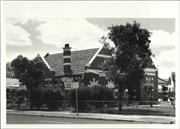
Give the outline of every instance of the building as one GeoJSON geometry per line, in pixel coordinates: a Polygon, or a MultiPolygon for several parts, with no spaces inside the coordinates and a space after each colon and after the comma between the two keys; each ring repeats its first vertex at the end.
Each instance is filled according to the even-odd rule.
{"type": "Polygon", "coordinates": [[[175,95],[175,90],[172,79],[173,78],[165,79],[158,78],[158,91],[159,97],[158,95],[159,100],[163,101],[161,100],[167,101],[169,97],[173,97],[174,99],[175,95]]]}
{"type": "Polygon", "coordinates": [[[144,70],[145,74],[145,78],[141,81],[140,92],[140,100],[143,101],[147,101],[149,100],[147,96],[146,92],[143,91],[145,90],[144,87],[148,85],[149,86],[153,87],[152,92],[152,101],[158,101],[158,71],[156,67],[152,61],[151,59],[148,64],[144,70]]]}
{"type": "Polygon", "coordinates": [[[18,90],[22,90],[22,89],[26,90],[26,87],[25,86],[20,84],[19,80],[15,78],[6,78],[6,90],[9,91],[18,90]]]}
{"type": "MultiPolygon", "coordinates": [[[[52,54],[48,54],[48,53],[43,57],[39,55],[38,55],[43,61],[46,65],[49,70],[49,72],[45,80],[45,86],[60,86],[65,90],[70,90],[72,87],[72,83],[79,81],[81,86],[82,85],[87,86],[100,84],[105,85],[108,87],[113,88],[115,87],[113,82],[112,81],[107,79],[105,74],[102,69],[102,64],[107,61],[107,60],[112,58],[108,52],[104,47],[84,50],[75,51],[71,51],[71,46],[70,48],[69,44],[65,44],[65,46],[63,49],[63,53],[52,54]]],[[[148,100],[143,88],[144,84],[148,84],[146,82],[149,84],[153,85],[154,89],[153,93],[154,99],[152,100],[157,101],[158,97],[157,78],[157,70],[155,66],[152,61],[150,61],[147,67],[144,71],[146,76],[145,78],[142,82],[139,87],[132,87],[127,90],[125,90],[132,94],[131,98],[133,98],[133,100],[146,101],[148,100]]]]}
{"type": "Polygon", "coordinates": [[[15,89],[19,89],[20,87],[20,83],[18,79],[12,78],[6,78],[6,89],[11,90],[15,89]]]}

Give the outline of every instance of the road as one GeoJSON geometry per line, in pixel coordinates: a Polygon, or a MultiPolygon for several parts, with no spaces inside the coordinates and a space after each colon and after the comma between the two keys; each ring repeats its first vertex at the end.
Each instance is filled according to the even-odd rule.
{"type": "Polygon", "coordinates": [[[72,118],[66,118],[54,117],[38,116],[22,115],[12,115],[8,114],[7,117],[7,124],[131,124],[129,123],[133,124],[137,123],[138,124],[143,124],[138,122],[122,121],[116,121],[100,120],[86,119],[74,118],[76,119],[72,118]]]}

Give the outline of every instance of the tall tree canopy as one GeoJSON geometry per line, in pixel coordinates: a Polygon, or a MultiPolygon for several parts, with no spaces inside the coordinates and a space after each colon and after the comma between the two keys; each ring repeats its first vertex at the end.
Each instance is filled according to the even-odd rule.
{"type": "Polygon", "coordinates": [[[175,81],[176,83],[175,77],[176,79],[175,74],[175,72],[172,72],[171,75],[174,86],[175,88],[175,81]]]}
{"type": "Polygon", "coordinates": [[[136,87],[140,85],[140,82],[144,76],[144,71],[143,71],[149,60],[152,53],[150,49],[150,42],[149,38],[151,34],[148,30],[141,28],[140,29],[140,24],[136,22],[132,23],[134,24],[127,23],[126,25],[120,25],[112,26],[108,28],[110,31],[108,35],[108,38],[115,44],[115,48],[111,50],[113,54],[113,58],[109,63],[108,69],[109,69],[111,77],[115,82],[118,87],[119,91],[119,99],[122,100],[122,93],[125,88],[129,86],[134,86],[136,87]]]}
{"type": "Polygon", "coordinates": [[[41,59],[40,61],[38,57],[36,57],[36,58],[32,60],[28,60],[27,58],[22,56],[23,55],[19,55],[18,57],[14,59],[11,63],[11,65],[13,69],[15,77],[19,79],[19,80],[22,85],[26,85],[27,89],[30,90],[35,87],[38,87],[44,79],[46,70],[47,69],[45,65],[42,61],[41,59]]]}

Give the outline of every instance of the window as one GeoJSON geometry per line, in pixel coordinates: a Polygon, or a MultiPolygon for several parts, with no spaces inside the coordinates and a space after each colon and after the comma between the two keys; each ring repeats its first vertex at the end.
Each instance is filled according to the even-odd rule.
{"type": "Polygon", "coordinates": [[[152,77],[147,77],[144,79],[148,82],[146,83],[153,84],[154,78],[152,77]]]}

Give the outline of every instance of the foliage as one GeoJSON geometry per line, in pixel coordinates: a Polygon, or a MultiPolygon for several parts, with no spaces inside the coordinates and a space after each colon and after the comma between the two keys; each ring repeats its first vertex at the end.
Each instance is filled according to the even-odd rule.
{"type": "Polygon", "coordinates": [[[24,89],[20,89],[16,91],[16,96],[26,96],[26,92],[28,92],[24,89]]]}
{"type": "Polygon", "coordinates": [[[61,88],[57,87],[53,87],[53,89],[49,89],[44,92],[43,95],[44,102],[47,104],[48,109],[53,110],[58,109],[63,103],[64,98],[65,100],[65,96],[61,88]]]}
{"type": "Polygon", "coordinates": [[[110,101],[114,99],[113,94],[113,89],[108,88],[104,86],[94,86],[91,90],[92,100],[95,100],[95,102],[93,103],[95,107],[101,107],[105,105],[103,104],[109,104],[109,103],[105,101],[110,101]],[[102,102],[104,103],[101,103],[102,102]]]}
{"type": "Polygon", "coordinates": [[[167,91],[168,93],[168,87],[163,85],[162,86],[163,96],[163,100],[166,101],[168,100],[168,96],[167,91]]]}
{"type": "Polygon", "coordinates": [[[57,87],[49,88],[51,87],[39,87],[37,88],[33,88],[32,90],[31,103],[32,103],[31,106],[34,107],[40,108],[43,104],[46,104],[48,108],[48,109],[53,110],[58,109],[61,105],[63,103],[62,101],[64,100],[65,96],[61,88],[57,87]]]}
{"type": "Polygon", "coordinates": [[[18,104],[17,109],[19,109],[20,105],[25,102],[26,96],[26,92],[28,92],[24,89],[20,89],[15,91],[16,93],[16,103],[18,104]]]}
{"type": "Polygon", "coordinates": [[[163,85],[162,86],[162,91],[164,92],[168,91],[168,87],[163,85]]]}
{"type": "Polygon", "coordinates": [[[45,73],[47,69],[44,63],[37,57],[36,58],[32,60],[28,60],[27,58],[22,56],[23,55],[20,55],[12,61],[11,66],[12,66],[16,79],[17,77],[22,85],[26,85],[27,89],[30,90],[35,87],[38,87],[44,79],[45,73]]]}
{"type": "Polygon", "coordinates": [[[19,79],[21,85],[25,85],[27,89],[28,96],[30,99],[32,105],[31,104],[31,108],[33,105],[38,105],[38,108],[41,104],[37,102],[34,98],[38,98],[36,99],[39,100],[41,99],[40,93],[39,95],[35,93],[38,92],[38,93],[41,92],[37,90],[39,90],[37,87],[44,82],[44,79],[47,72],[47,68],[43,62],[38,56],[35,59],[31,60],[27,59],[29,58],[24,57],[21,55],[18,56],[18,57],[14,59],[11,63],[12,68],[14,72],[14,76],[19,79]],[[36,90],[34,89],[37,88],[36,90]]]}
{"type": "MultiPolygon", "coordinates": [[[[78,101],[79,111],[83,110],[88,108],[88,102],[87,101],[91,100],[91,92],[89,87],[85,87],[83,86],[79,88],[77,92],[78,96],[78,101]]],[[[70,92],[70,100],[71,104],[75,107],[76,103],[76,93],[75,92],[77,91],[73,90],[70,92]]]]}
{"type": "Polygon", "coordinates": [[[44,91],[45,90],[44,87],[39,87],[37,88],[32,88],[31,91],[31,95],[30,99],[31,105],[30,105],[32,110],[33,107],[37,107],[39,110],[40,107],[43,103],[43,94],[42,94],[44,91]]]}
{"type": "Polygon", "coordinates": [[[176,77],[175,72],[172,72],[171,75],[174,86],[175,88],[176,84],[175,86],[176,82],[176,77]]]}
{"type": "MultiPolygon", "coordinates": [[[[100,107],[105,106],[102,104],[106,104],[101,102],[104,101],[113,100],[113,90],[103,86],[101,86],[97,85],[99,86],[87,87],[80,87],[78,90],[78,100],[79,110],[89,109],[88,108],[88,106],[91,105],[96,107],[100,107]]],[[[72,92],[71,90],[70,96],[71,104],[75,105],[75,90],[73,90],[72,92]]]]}
{"type": "MultiPolygon", "coordinates": [[[[140,28],[140,24],[135,22],[132,24],[128,23],[125,25],[120,25],[112,26],[108,28],[110,31],[108,35],[108,38],[113,42],[116,48],[112,48],[107,45],[110,49],[109,50],[112,54],[112,59],[110,60],[105,64],[106,66],[104,70],[108,72],[109,78],[114,81],[117,86],[119,90],[119,100],[122,100],[122,94],[125,88],[130,87],[128,88],[136,87],[140,84],[140,80],[143,79],[144,75],[144,71],[143,71],[149,60],[151,55],[152,55],[150,48],[149,49],[150,42],[149,38],[151,34],[148,30],[140,28]]],[[[122,110],[122,106],[120,103],[119,109],[122,110]]]]}

